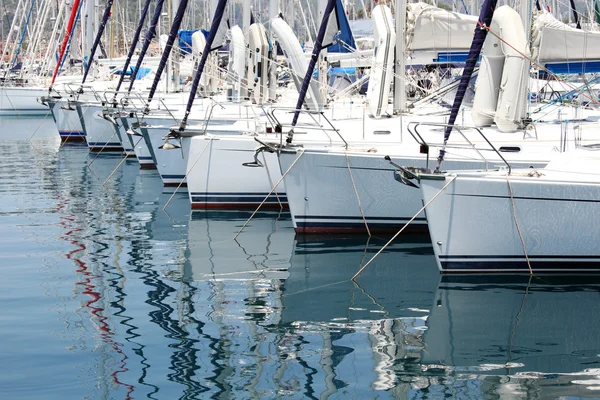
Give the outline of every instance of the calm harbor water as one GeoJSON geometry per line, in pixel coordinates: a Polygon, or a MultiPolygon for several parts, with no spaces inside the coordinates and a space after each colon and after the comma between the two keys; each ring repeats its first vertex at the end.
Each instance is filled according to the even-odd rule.
{"type": "Polygon", "coordinates": [[[89,155],[86,146],[61,146],[51,119],[1,119],[0,124],[0,262],[2,273],[0,296],[0,399],[248,398],[410,398],[512,399],[517,398],[600,398],[600,278],[546,277],[439,276],[427,236],[403,236],[377,259],[354,284],[349,278],[385,243],[385,238],[324,236],[295,237],[289,214],[259,213],[235,242],[232,238],[251,214],[232,212],[190,212],[186,192],[177,192],[165,212],[162,208],[174,192],[164,188],[156,171],[141,171],[135,160],[126,161],[107,179],[122,159],[121,155],[89,155]]]}

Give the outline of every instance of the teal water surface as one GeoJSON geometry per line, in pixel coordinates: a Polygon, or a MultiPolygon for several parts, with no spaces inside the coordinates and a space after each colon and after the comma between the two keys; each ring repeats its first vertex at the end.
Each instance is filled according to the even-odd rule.
{"type": "Polygon", "coordinates": [[[0,264],[3,270],[0,294],[0,399],[52,399],[357,398],[433,398],[494,399],[599,398],[600,388],[600,279],[593,277],[439,276],[428,236],[400,236],[354,283],[349,279],[388,239],[357,236],[295,236],[287,213],[257,213],[236,241],[232,239],[251,213],[227,212],[191,212],[185,191],[164,188],[156,171],[141,171],[134,158],[121,163],[122,155],[89,154],[85,145],[61,145],[51,119],[1,119],[0,126],[0,264]]]}

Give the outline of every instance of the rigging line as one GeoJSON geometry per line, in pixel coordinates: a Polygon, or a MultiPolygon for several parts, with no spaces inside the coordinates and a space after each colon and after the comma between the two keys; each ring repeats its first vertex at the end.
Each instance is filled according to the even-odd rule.
{"type": "Polygon", "coordinates": [[[37,133],[41,127],[43,123],[44,123],[51,112],[51,110],[49,110],[41,119],[41,121],[37,128],[35,129],[33,133],[29,138],[29,142],[30,144],[33,138],[37,133]]]}
{"type": "MultiPolygon", "coordinates": [[[[113,170],[110,174],[101,185],[105,187],[105,185],[108,181],[114,174],[119,168],[127,159],[134,151],[135,150],[129,150],[131,151],[126,151],[124,152],[125,154],[123,158],[113,170]]],[[[143,138],[141,136],[133,147],[135,148],[143,138]]]]}
{"type": "Polygon", "coordinates": [[[350,166],[349,158],[347,149],[345,149],[344,152],[346,161],[346,165],[349,173],[350,178],[354,191],[357,201],[362,218],[367,232],[370,239],[371,233],[364,213],[359,194],[356,186],[350,166]]]}
{"type": "MultiPolygon", "coordinates": [[[[163,208],[163,211],[165,211],[167,207],[170,203],[179,189],[187,179],[188,176],[196,165],[208,147],[212,144],[213,139],[212,137],[208,139],[208,142],[203,149],[183,178],[178,185],[175,190],[166,203],[163,208]]],[[[169,150],[165,150],[163,151],[167,151],[169,150]]]]}
{"type": "MultiPolygon", "coordinates": [[[[512,355],[513,341],[516,329],[520,321],[520,317],[524,309],[525,304],[525,300],[529,292],[533,275],[530,275],[527,285],[526,290],[523,296],[519,310],[515,318],[515,322],[511,328],[511,333],[509,339],[509,345],[508,349],[509,355],[509,360],[512,361],[512,355]]],[[[510,371],[507,372],[510,374],[510,371]]],[[[510,369],[510,367],[507,368],[510,369]]]]}
{"type": "MultiPolygon", "coordinates": [[[[97,152],[97,154],[96,155],[88,165],[88,169],[91,166],[101,153],[105,150],[106,146],[110,143],[110,140],[112,140],[116,133],[113,129],[113,133],[106,143],[99,149],[101,150],[93,150],[97,152]]],[[[108,128],[107,126],[100,137],[100,139],[102,139],[108,128]]]]}
{"type": "Polygon", "coordinates": [[[568,87],[572,90],[578,93],[591,100],[593,103],[600,104],[600,101],[593,98],[569,83],[559,77],[535,61],[530,57],[520,51],[506,41],[496,33],[487,26],[482,25],[480,26],[496,37],[502,42],[508,46],[531,63],[544,71],[558,81],[568,87]]]}
{"type": "Polygon", "coordinates": [[[522,247],[527,263],[529,270],[530,275],[533,275],[533,273],[529,258],[526,249],[524,241],[517,218],[512,186],[509,178],[509,174],[507,174],[506,177],[510,193],[511,204],[513,217],[521,243],[522,247]]]}
{"type": "Polygon", "coordinates": [[[457,176],[456,175],[451,177],[449,181],[418,211],[389,241],[362,267],[360,269],[350,280],[355,280],[362,272],[366,268],[395,240],[397,236],[401,234],[409,224],[431,204],[451,183],[455,180],[457,176]]]}
{"type": "MultiPolygon", "coordinates": [[[[268,164],[266,159],[265,152],[262,153],[264,163],[271,186],[275,185],[274,184],[270,171],[268,164]]],[[[280,212],[284,207],[280,199],[278,192],[275,189],[275,195],[277,200],[280,207],[280,212]]]]}
{"type": "Polygon", "coordinates": [[[243,230],[266,201],[269,197],[276,189],[286,176],[291,170],[304,153],[304,149],[299,149],[299,153],[294,161],[282,176],[270,192],[266,196],[262,202],[261,202],[257,208],[243,225],[235,236],[234,240],[240,235],[243,230]]]}

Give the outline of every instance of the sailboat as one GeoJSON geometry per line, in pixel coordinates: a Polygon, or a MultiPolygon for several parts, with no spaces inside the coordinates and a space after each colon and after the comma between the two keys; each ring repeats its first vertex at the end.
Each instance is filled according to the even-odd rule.
{"type": "MultiPolygon", "coordinates": [[[[559,103],[527,107],[529,64],[528,46],[524,26],[520,15],[508,6],[496,8],[491,24],[485,24],[494,33],[487,36],[471,112],[459,103],[451,109],[457,128],[451,128],[449,110],[431,105],[420,111],[421,101],[406,115],[386,119],[387,127],[371,133],[381,141],[377,144],[366,140],[360,144],[316,148],[290,145],[281,149],[279,155],[281,170],[288,172],[284,178],[285,188],[296,231],[300,233],[398,231],[422,207],[419,191],[395,183],[396,179],[403,180],[403,176],[394,175],[396,167],[391,163],[429,169],[436,167],[434,150],[448,144],[444,132],[454,129],[455,133],[450,140],[454,142],[446,152],[444,167],[449,169],[464,170],[494,169],[509,162],[513,167],[537,168],[546,164],[569,143],[581,145],[594,143],[600,138],[597,134],[597,110],[559,103]]],[[[427,230],[425,216],[419,216],[407,229],[427,230]]],[[[338,123],[341,135],[351,130],[338,123]]],[[[473,68],[479,56],[478,52],[473,59],[473,68]]],[[[465,91],[471,77],[462,86],[465,91]]]]}
{"type": "Polygon", "coordinates": [[[426,211],[427,221],[440,272],[484,272],[505,273],[520,272],[529,273],[552,272],[600,272],[600,252],[597,245],[600,235],[598,230],[600,207],[600,175],[596,172],[600,166],[600,153],[597,148],[587,148],[583,147],[563,154],[552,161],[545,168],[527,169],[506,169],[501,171],[479,172],[449,172],[442,174],[423,174],[420,178],[421,193],[424,203],[431,202],[426,211]]]}

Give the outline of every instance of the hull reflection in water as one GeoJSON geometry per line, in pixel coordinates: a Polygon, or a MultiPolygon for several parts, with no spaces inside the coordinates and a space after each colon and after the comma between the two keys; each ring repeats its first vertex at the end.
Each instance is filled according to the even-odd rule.
{"type": "Polygon", "coordinates": [[[600,313],[600,276],[573,277],[554,275],[532,278],[520,276],[442,276],[427,324],[422,362],[431,375],[453,376],[458,380],[477,380],[496,386],[481,391],[525,396],[534,389],[539,398],[555,398],[561,396],[598,396],[600,372],[600,324],[596,316],[600,313]],[[494,375],[509,376],[499,380],[494,375]]]}
{"type": "Polygon", "coordinates": [[[257,279],[286,279],[289,265],[294,233],[289,215],[269,212],[260,212],[256,213],[243,232],[234,240],[237,233],[252,214],[251,212],[226,211],[193,211],[190,216],[188,242],[188,252],[183,279],[187,281],[257,279]]]}
{"type": "Polygon", "coordinates": [[[289,355],[285,366],[287,373],[296,377],[307,375],[302,387],[311,389],[303,394],[322,398],[331,395],[354,396],[358,398],[370,398],[375,395],[398,398],[408,398],[414,390],[411,379],[402,379],[409,371],[418,369],[416,362],[422,348],[422,336],[430,304],[435,292],[438,273],[430,244],[426,236],[407,237],[403,242],[392,244],[371,268],[364,271],[355,284],[349,278],[380,249],[385,240],[352,237],[341,239],[333,237],[324,238],[306,237],[296,241],[289,276],[283,285],[281,321],[278,328],[285,338],[285,347],[289,355]]]}

